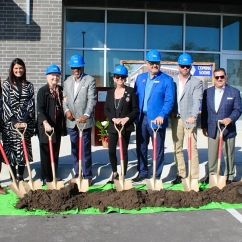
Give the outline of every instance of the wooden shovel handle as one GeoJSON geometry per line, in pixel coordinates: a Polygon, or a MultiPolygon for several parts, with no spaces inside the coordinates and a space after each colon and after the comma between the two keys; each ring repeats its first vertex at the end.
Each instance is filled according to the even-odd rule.
{"type": "Polygon", "coordinates": [[[83,123],[83,127],[81,129],[79,126],[80,123],[77,121],[76,120],[76,125],[79,131],[79,135],[81,131],[81,133],[82,133],[86,125],[86,123],[83,123]]]}
{"type": "Polygon", "coordinates": [[[51,163],[54,163],[54,157],[53,150],[52,137],[54,133],[54,128],[52,127],[50,132],[48,133],[46,130],[45,133],[48,137],[49,143],[48,141],[49,145],[50,157],[51,163]]]}
{"type": "Polygon", "coordinates": [[[20,136],[23,141],[24,139],[24,135],[26,131],[27,127],[27,126],[26,122],[24,126],[26,127],[16,127],[15,129],[20,136]],[[23,131],[20,130],[21,128],[22,130],[23,131]]]}
{"type": "Polygon", "coordinates": [[[120,160],[123,161],[124,159],[123,151],[122,138],[122,134],[121,133],[124,127],[122,124],[122,127],[119,129],[118,129],[116,124],[114,124],[114,126],[118,133],[119,139],[118,139],[120,151],[120,160]]]}
{"type": "Polygon", "coordinates": [[[223,133],[227,127],[227,125],[224,125],[226,126],[222,129],[221,130],[220,123],[222,123],[223,125],[222,121],[223,123],[223,120],[218,120],[218,124],[217,125],[220,132],[220,136],[224,135],[223,134],[223,133]]]}

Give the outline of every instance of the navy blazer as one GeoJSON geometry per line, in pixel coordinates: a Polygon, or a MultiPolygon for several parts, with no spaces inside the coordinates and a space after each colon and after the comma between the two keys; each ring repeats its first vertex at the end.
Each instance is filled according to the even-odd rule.
{"type": "MultiPolygon", "coordinates": [[[[139,113],[137,102],[137,98],[134,92],[134,89],[130,87],[126,86],[125,85],[125,90],[124,95],[119,105],[120,105],[120,109],[119,118],[129,117],[129,121],[125,124],[124,129],[124,131],[131,131],[131,132],[135,130],[134,126],[134,122],[136,118],[139,113]]],[[[115,89],[116,88],[112,89],[107,92],[106,101],[104,107],[104,113],[106,117],[107,117],[109,121],[108,132],[112,133],[116,133],[117,132],[114,127],[114,124],[112,120],[114,118],[116,118],[116,111],[114,105],[114,93],[115,89]]]]}
{"type": "Polygon", "coordinates": [[[241,115],[242,111],[241,106],[241,99],[239,90],[233,87],[226,84],[219,108],[217,112],[215,110],[215,103],[214,99],[215,95],[215,86],[209,88],[204,91],[203,96],[202,106],[201,121],[201,127],[202,129],[206,128],[208,131],[208,136],[212,138],[216,138],[217,125],[217,121],[226,118],[230,118],[232,121],[232,123],[228,125],[223,134],[225,138],[231,138],[237,136],[236,130],[236,126],[235,122],[238,120],[241,115]]]}

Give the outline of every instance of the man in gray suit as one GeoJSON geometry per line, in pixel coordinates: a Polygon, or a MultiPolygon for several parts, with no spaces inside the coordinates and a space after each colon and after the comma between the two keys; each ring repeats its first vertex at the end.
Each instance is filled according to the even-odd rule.
{"type": "Polygon", "coordinates": [[[64,99],[63,106],[66,118],[67,131],[70,136],[71,144],[71,150],[75,174],[75,178],[77,178],[79,174],[78,167],[79,169],[78,163],[79,135],[79,131],[76,125],[77,121],[82,128],[82,124],[86,123],[86,125],[82,135],[83,139],[82,154],[82,168],[84,179],[89,179],[89,185],[93,184],[92,183],[92,167],[91,144],[91,129],[95,124],[93,113],[96,102],[96,81],[92,76],[88,75],[83,72],[84,66],[84,60],[82,56],[76,54],[71,57],[70,62],[70,66],[73,74],[64,81],[64,88],[63,93],[64,99]]]}
{"type": "Polygon", "coordinates": [[[176,179],[171,184],[178,184],[182,182],[182,178],[186,178],[186,169],[183,151],[183,145],[184,137],[188,135],[188,128],[192,128],[191,136],[192,144],[191,174],[192,179],[199,179],[199,163],[197,147],[197,118],[202,98],[203,92],[203,85],[202,81],[197,78],[192,76],[190,72],[191,70],[193,61],[190,55],[186,53],[183,54],[178,57],[178,65],[179,75],[174,78],[174,82],[176,94],[175,95],[175,100],[173,110],[170,116],[171,120],[172,135],[174,147],[174,159],[176,163],[177,167],[177,175],[176,179]]]}

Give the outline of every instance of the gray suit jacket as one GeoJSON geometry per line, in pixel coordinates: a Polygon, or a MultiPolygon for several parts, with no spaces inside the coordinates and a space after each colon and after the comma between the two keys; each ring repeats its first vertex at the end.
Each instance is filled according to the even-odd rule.
{"type": "MultiPolygon", "coordinates": [[[[74,97],[74,78],[73,76],[69,76],[64,82],[64,87],[63,94],[64,98],[63,107],[65,113],[68,109],[74,114],[74,115],[76,119],[80,117],[85,114],[88,114],[89,116],[86,123],[85,129],[89,128],[95,125],[94,115],[93,114],[94,108],[96,104],[96,83],[95,79],[91,76],[86,74],[84,74],[79,85],[76,93],[74,97]]],[[[67,128],[74,128],[76,124],[74,119],[72,122],[68,119],[66,119],[66,124],[67,128]]]]}
{"type": "MultiPolygon", "coordinates": [[[[186,121],[189,117],[193,116],[197,118],[199,111],[203,94],[203,85],[202,80],[199,79],[195,77],[191,76],[189,78],[185,84],[182,95],[181,94],[180,100],[178,95],[179,85],[179,80],[177,75],[176,77],[172,78],[174,79],[175,91],[175,100],[174,104],[173,111],[176,114],[180,113],[181,118],[184,126],[185,126],[185,120],[186,121]],[[180,112],[178,112],[178,102],[180,107],[180,112]]],[[[186,126],[188,128],[194,126],[191,124],[186,126]]]]}

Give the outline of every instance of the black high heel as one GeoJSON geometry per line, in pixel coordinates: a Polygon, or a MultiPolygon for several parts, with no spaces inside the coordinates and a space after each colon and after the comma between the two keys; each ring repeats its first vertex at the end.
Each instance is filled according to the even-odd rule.
{"type": "Polygon", "coordinates": [[[114,181],[113,181],[115,178],[115,180],[119,180],[119,174],[117,173],[115,177],[112,176],[112,178],[113,180],[109,180],[106,184],[114,184],[114,181]]]}

